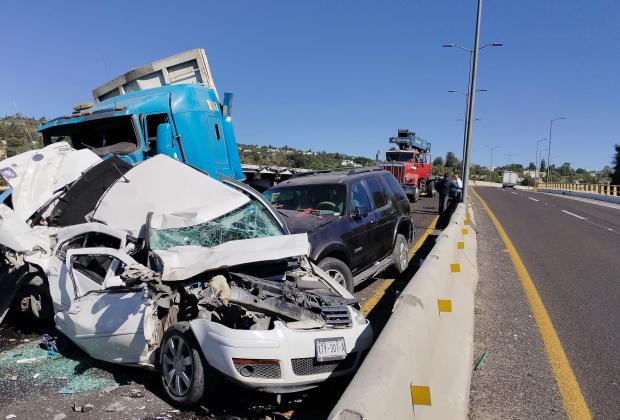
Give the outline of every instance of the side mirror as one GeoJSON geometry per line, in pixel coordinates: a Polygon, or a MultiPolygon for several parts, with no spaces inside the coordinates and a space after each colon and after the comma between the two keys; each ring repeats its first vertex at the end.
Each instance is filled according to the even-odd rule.
{"type": "Polygon", "coordinates": [[[224,118],[231,118],[232,116],[233,94],[231,93],[224,93],[223,101],[222,106],[222,113],[224,118]]]}
{"type": "Polygon", "coordinates": [[[353,209],[352,215],[354,219],[361,219],[365,218],[368,214],[368,209],[364,206],[358,206],[353,209]]]}
{"type": "Polygon", "coordinates": [[[169,123],[163,123],[158,125],[157,129],[156,138],[156,143],[155,148],[156,154],[162,154],[170,156],[173,156],[174,152],[173,136],[172,135],[171,127],[169,123]]]}

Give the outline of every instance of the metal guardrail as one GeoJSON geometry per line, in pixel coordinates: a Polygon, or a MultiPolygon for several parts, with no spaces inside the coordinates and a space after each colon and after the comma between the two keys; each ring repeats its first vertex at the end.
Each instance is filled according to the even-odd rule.
{"type": "Polygon", "coordinates": [[[539,189],[547,189],[565,191],[571,191],[614,196],[618,196],[620,192],[620,185],[594,184],[586,184],[564,183],[539,183],[537,187],[539,189]]]}

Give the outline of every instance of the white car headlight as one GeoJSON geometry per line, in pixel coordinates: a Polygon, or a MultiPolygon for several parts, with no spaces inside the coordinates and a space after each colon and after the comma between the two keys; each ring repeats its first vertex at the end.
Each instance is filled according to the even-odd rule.
{"type": "Polygon", "coordinates": [[[352,307],[351,306],[351,310],[353,318],[358,325],[365,325],[368,321],[360,311],[352,307]]]}

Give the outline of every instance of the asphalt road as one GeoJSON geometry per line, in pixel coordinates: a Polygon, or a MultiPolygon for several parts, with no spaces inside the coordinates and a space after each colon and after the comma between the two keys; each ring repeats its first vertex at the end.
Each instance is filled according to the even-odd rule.
{"type": "MultiPolygon", "coordinates": [[[[49,358],[40,345],[41,333],[59,335],[52,326],[41,326],[21,322],[19,317],[9,315],[0,327],[0,419],[14,414],[18,418],[51,418],[55,417],[111,419],[134,418],[148,419],[159,418],[186,419],[190,418],[227,419],[304,419],[325,418],[345,388],[348,379],[328,382],[316,389],[304,393],[285,396],[279,402],[275,395],[251,392],[226,383],[215,405],[188,411],[175,409],[165,401],[157,373],[95,361],[68,341],[58,337],[60,354],[49,358]],[[78,407],[92,403],[93,409],[87,413],[75,412],[71,406],[75,403],[78,407]],[[62,395],[63,388],[76,388],[78,392],[62,395]]],[[[355,295],[367,309],[369,318],[378,334],[386,322],[394,302],[434,243],[437,231],[429,235],[413,257],[408,270],[399,276],[386,272],[379,278],[371,279],[356,287],[355,295]]],[[[412,217],[414,221],[416,238],[420,237],[437,215],[437,199],[422,198],[418,203],[411,204],[412,217]]],[[[440,220],[437,226],[441,227],[446,221],[440,220]]]]}
{"type": "Polygon", "coordinates": [[[486,187],[474,188],[486,202],[499,220],[519,253],[540,295],[562,344],[591,413],[596,419],[620,419],[620,270],[620,207],[603,206],[553,195],[520,190],[515,191],[486,187]]]}

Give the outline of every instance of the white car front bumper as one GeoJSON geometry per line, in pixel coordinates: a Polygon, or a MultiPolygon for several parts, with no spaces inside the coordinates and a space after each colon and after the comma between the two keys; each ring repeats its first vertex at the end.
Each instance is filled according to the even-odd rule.
{"type": "Polygon", "coordinates": [[[330,328],[299,330],[290,329],[280,321],[274,322],[274,330],[239,330],[229,328],[221,324],[202,319],[196,319],[190,322],[191,328],[196,337],[209,364],[230,379],[245,386],[262,391],[277,393],[295,392],[315,387],[328,378],[350,374],[357,368],[364,352],[369,349],[373,341],[373,334],[371,326],[366,320],[362,323],[356,319],[351,311],[351,326],[347,328],[330,328]],[[317,363],[315,355],[315,339],[344,337],[347,356],[345,360],[317,363]],[[254,367],[252,375],[241,375],[242,367],[249,364],[254,367]],[[234,363],[233,359],[246,359],[245,361],[234,363]],[[269,363],[263,365],[261,361],[269,363]]]}

